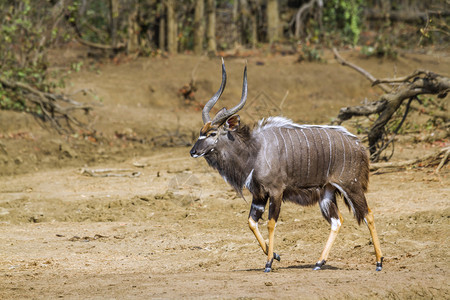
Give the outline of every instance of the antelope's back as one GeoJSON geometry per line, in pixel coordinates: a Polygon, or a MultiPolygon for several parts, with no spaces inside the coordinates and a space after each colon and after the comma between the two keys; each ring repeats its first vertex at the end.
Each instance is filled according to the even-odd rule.
{"type": "Polygon", "coordinates": [[[327,183],[333,183],[344,186],[355,185],[366,191],[367,189],[369,170],[367,153],[357,137],[348,132],[345,128],[338,126],[298,125],[287,119],[278,117],[261,120],[254,132],[254,136],[260,141],[261,149],[258,155],[259,165],[262,170],[259,174],[275,174],[291,185],[301,188],[317,187],[323,186],[327,183]]]}

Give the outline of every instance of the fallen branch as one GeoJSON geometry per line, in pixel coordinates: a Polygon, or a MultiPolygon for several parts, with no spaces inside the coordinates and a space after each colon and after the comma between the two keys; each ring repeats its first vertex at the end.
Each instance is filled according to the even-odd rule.
{"type": "Polygon", "coordinates": [[[403,169],[414,166],[414,165],[421,164],[426,167],[437,165],[438,166],[435,172],[439,172],[442,167],[444,166],[448,159],[450,152],[450,147],[445,147],[434,153],[428,155],[421,158],[403,161],[394,162],[370,163],[370,171],[376,171],[382,169],[403,169]]]}
{"type": "Polygon", "coordinates": [[[140,176],[142,172],[139,172],[127,169],[95,169],[97,170],[83,168],[80,173],[82,175],[94,177],[126,177],[135,178],[140,176]]]}
{"type": "MultiPolygon", "coordinates": [[[[341,57],[336,48],[333,48],[332,50],[334,54],[336,60],[341,64],[345,66],[347,66],[355,70],[361,74],[365,77],[374,85],[377,80],[374,76],[362,68],[354,64],[347,61],[341,57]]],[[[385,92],[390,92],[391,90],[390,88],[383,84],[379,84],[378,86],[385,92]]]]}

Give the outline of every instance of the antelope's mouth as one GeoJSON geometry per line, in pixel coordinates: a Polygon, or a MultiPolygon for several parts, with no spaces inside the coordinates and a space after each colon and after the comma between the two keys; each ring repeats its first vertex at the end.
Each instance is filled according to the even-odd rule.
{"type": "Polygon", "coordinates": [[[215,149],[213,148],[211,148],[211,149],[204,152],[200,154],[197,154],[195,150],[193,148],[190,152],[191,157],[195,158],[202,157],[210,153],[215,149]]]}

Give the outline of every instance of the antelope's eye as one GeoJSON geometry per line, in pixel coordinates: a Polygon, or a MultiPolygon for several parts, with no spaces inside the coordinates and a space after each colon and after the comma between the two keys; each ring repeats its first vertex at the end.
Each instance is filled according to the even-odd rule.
{"type": "Polygon", "coordinates": [[[212,133],[211,132],[209,136],[213,137],[217,135],[215,134],[217,133],[213,132],[212,133]]]}

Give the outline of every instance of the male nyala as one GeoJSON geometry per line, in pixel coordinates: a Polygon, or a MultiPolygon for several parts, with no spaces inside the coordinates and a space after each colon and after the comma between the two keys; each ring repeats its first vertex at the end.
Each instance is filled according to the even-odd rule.
{"type": "Polygon", "coordinates": [[[216,169],[220,174],[237,192],[241,193],[244,186],[250,191],[253,197],[248,222],[251,229],[267,257],[265,272],[271,272],[273,260],[280,260],[280,256],[274,252],[274,231],[283,201],[289,201],[305,206],[319,204],[322,215],[331,225],[331,231],[324,249],[314,269],[318,270],[325,264],[331,248],[341,226],[343,219],[337,207],[336,196],[340,194],[343,198],[345,203],[352,211],[359,224],[363,221],[367,224],[373,241],[376,257],[376,270],[381,271],[383,258],[375,227],[373,214],[369,208],[364,194],[367,190],[369,175],[369,160],[364,147],[358,138],[340,126],[300,125],[281,117],[272,117],[259,121],[252,131],[248,126],[240,124],[240,117],[236,113],[245,106],[247,95],[247,65],[244,70],[243,88],[240,104],[228,110],[224,108],[218,112],[212,120],[208,113],[219,99],[226,85],[226,70],[222,59],[222,82],[220,88],[206,104],[202,112],[203,124],[199,137],[190,152],[192,157],[204,157],[209,165],[216,169]],[[269,240],[268,246],[258,228],[258,222],[265,210],[267,202],[269,202],[268,222],[269,240]]]}

